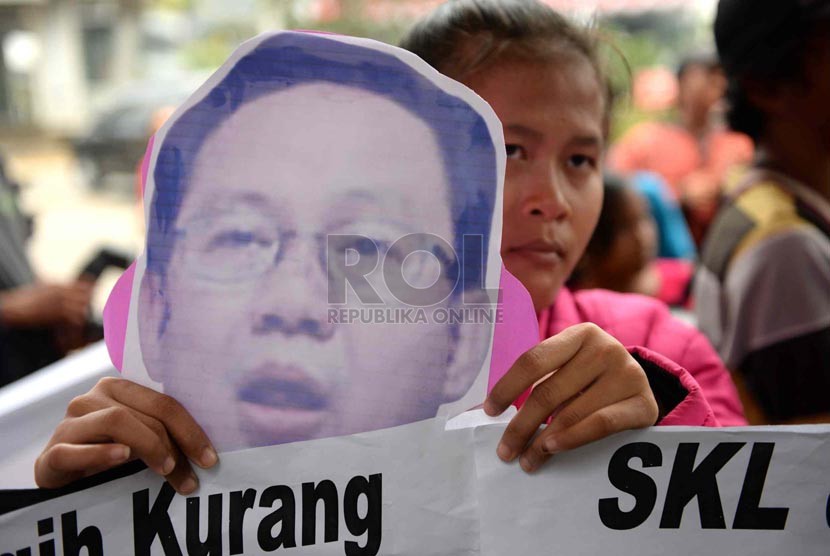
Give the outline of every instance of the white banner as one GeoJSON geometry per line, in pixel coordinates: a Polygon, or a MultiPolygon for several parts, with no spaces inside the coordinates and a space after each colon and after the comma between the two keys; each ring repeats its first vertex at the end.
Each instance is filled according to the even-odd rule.
{"type": "Polygon", "coordinates": [[[425,555],[653,554],[826,555],[830,544],[829,490],[830,427],[749,428],[712,430],[659,428],[622,434],[568,454],[558,455],[535,475],[525,475],[516,464],[504,464],[495,455],[495,445],[505,425],[499,424],[444,431],[440,420],[431,420],[391,429],[224,454],[216,470],[198,471],[202,485],[195,495],[181,497],[149,470],[0,516],[0,555],[240,554],[425,555]]]}

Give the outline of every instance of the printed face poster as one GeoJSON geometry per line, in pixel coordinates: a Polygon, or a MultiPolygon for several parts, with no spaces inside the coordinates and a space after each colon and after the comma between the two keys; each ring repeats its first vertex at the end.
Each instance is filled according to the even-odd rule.
{"type": "Polygon", "coordinates": [[[107,309],[108,349],[126,377],[174,395],[196,418],[223,452],[217,468],[199,472],[201,488],[191,496],[179,496],[158,476],[135,465],[16,505],[0,516],[0,556],[131,554],[202,555],[249,554],[427,555],[580,554],[826,554],[830,541],[829,428],[716,430],[652,430],[621,434],[557,458],[532,477],[496,459],[495,446],[505,427],[469,410],[483,400],[491,368],[502,369],[539,339],[528,295],[502,271],[499,256],[504,152],[500,126],[491,109],[471,91],[436,72],[411,54],[372,41],[306,33],[277,33],[249,40],[174,116],[154,139],[146,160],[147,250],[122,280],[107,309]]]}
{"type": "Polygon", "coordinates": [[[352,434],[457,414],[483,401],[488,376],[500,273],[501,199],[504,159],[500,124],[486,103],[465,87],[437,73],[412,54],[372,41],[305,33],[277,33],[248,41],[173,117],[154,139],[146,177],[147,246],[136,266],[130,295],[121,367],[126,378],[161,389],[183,403],[222,451],[352,434]]]}

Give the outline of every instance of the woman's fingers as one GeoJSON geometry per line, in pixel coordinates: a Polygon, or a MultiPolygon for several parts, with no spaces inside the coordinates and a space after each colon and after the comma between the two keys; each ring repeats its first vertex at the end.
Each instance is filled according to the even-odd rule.
{"type": "Polygon", "coordinates": [[[140,416],[128,407],[115,405],[77,417],[65,419],[58,427],[54,437],[60,440],[45,451],[35,464],[35,477],[39,486],[52,488],[66,484],[81,477],[105,470],[125,462],[129,457],[140,459],[157,473],[167,478],[173,487],[183,493],[192,492],[195,488],[188,490],[188,480],[194,477],[188,461],[168,437],[164,426],[145,415],[140,416]],[[128,450],[128,457],[123,459],[123,448],[128,450]]]}
{"type": "Polygon", "coordinates": [[[497,453],[503,461],[510,461],[521,454],[527,444],[543,423],[564,403],[578,394],[594,380],[598,371],[595,365],[590,365],[589,356],[582,351],[562,368],[536,385],[527,400],[510,422],[501,438],[497,453]]]}
{"type": "Polygon", "coordinates": [[[164,434],[147,425],[128,408],[121,406],[113,406],[62,422],[58,427],[56,434],[62,443],[76,444],[117,443],[130,447],[133,457],[140,459],[156,472],[165,476],[172,472],[176,463],[175,453],[170,447],[170,443],[165,440],[164,434]]]}
{"type": "MultiPolygon", "coordinates": [[[[129,461],[132,452],[128,446],[118,443],[92,444],[77,444],[61,443],[48,448],[36,461],[36,474],[39,486],[43,488],[57,488],[75,480],[102,472],[129,461]]],[[[177,461],[173,471],[164,477],[176,491],[182,494],[191,494],[198,486],[198,481],[187,460],[179,451],[174,449],[177,461]]]]}
{"type": "Polygon", "coordinates": [[[176,491],[181,494],[190,494],[198,488],[198,479],[192,469],[188,460],[181,452],[177,450],[178,453],[177,462],[173,472],[164,477],[176,491]]]}
{"type": "Polygon", "coordinates": [[[620,367],[618,372],[604,374],[583,393],[575,397],[562,407],[546,428],[532,442],[522,455],[521,466],[528,472],[535,470],[555,453],[576,448],[620,431],[652,425],[657,418],[657,406],[646,380],[638,365],[632,360],[630,368],[620,367]]]}
{"type": "Polygon", "coordinates": [[[530,395],[520,410],[507,426],[497,449],[500,458],[508,462],[520,456],[522,468],[534,470],[556,452],[574,448],[623,430],[652,425],[656,421],[658,409],[644,372],[640,366],[618,341],[593,324],[583,324],[567,329],[525,353],[495,386],[485,403],[485,409],[490,416],[500,413],[528,388],[534,386],[530,395]],[[555,414],[550,425],[534,439],[539,427],[555,414]]]}
{"type": "Polygon", "coordinates": [[[555,453],[571,450],[625,430],[643,428],[652,425],[657,413],[656,406],[653,399],[649,400],[641,395],[635,395],[625,400],[600,408],[587,416],[582,420],[565,429],[558,430],[548,427],[538,435],[522,456],[521,465],[525,471],[531,472],[535,470],[555,453]],[[652,405],[654,416],[652,420],[652,405]]]}
{"type": "Polygon", "coordinates": [[[170,397],[124,379],[106,378],[99,381],[91,391],[72,400],[67,409],[66,417],[58,426],[49,443],[35,464],[35,478],[38,485],[51,488],[61,486],[81,477],[116,466],[130,458],[140,459],[156,472],[166,477],[172,486],[183,495],[196,489],[198,483],[190,465],[189,458],[203,467],[210,467],[217,462],[217,455],[203,430],[180,404],[170,397]],[[127,450],[127,456],[123,456],[123,450],[127,450]]]}
{"type": "MultiPolygon", "coordinates": [[[[564,406],[560,410],[551,421],[548,428],[555,432],[569,428],[583,420],[589,415],[604,407],[609,406],[637,395],[653,398],[647,379],[637,363],[632,359],[628,365],[621,364],[614,373],[603,373],[587,388],[579,395],[575,397],[564,406]]],[[[656,420],[656,402],[654,402],[655,410],[654,420],[656,420]]]]}
{"type": "Polygon", "coordinates": [[[44,488],[56,488],[72,481],[124,463],[129,460],[131,451],[128,446],[121,444],[74,444],[60,443],[52,446],[43,452],[37,460],[35,465],[38,485],[44,488]]]}
{"type": "Polygon", "coordinates": [[[552,337],[547,339],[523,354],[493,388],[484,403],[484,409],[487,414],[492,416],[500,414],[508,407],[525,391],[547,375],[563,366],[582,349],[583,342],[593,334],[593,328],[599,328],[592,324],[585,324],[572,327],[552,337]]]}
{"type": "Polygon", "coordinates": [[[130,407],[142,414],[151,416],[161,422],[174,442],[188,458],[203,468],[211,467],[217,460],[216,452],[204,431],[187,411],[173,398],[129,381],[118,379],[103,379],[98,383],[110,397],[117,402],[130,407]]]}
{"type": "Polygon", "coordinates": [[[150,429],[155,433],[176,461],[175,467],[173,471],[165,476],[167,480],[175,490],[181,494],[189,494],[198,488],[198,479],[194,473],[188,459],[171,439],[165,426],[155,418],[145,414],[134,412],[136,416],[150,429]]]}

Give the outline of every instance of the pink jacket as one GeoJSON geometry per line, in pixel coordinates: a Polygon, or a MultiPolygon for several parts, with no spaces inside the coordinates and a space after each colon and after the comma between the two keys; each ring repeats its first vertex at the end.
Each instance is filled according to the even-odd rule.
{"type": "Polygon", "coordinates": [[[554,306],[539,314],[540,332],[544,340],[570,326],[586,322],[593,322],[620,341],[648,371],[665,372],[679,379],[679,389],[675,380],[660,381],[669,385],[665,399],[655,392],[662,405],[671,408],[658,425],[715,426],[738,426],[747,424],[737,392],[726,368],[706,338],[697,330],[673,317],[665,305],[649,297],[598,290],[572,292],[564,288],[559,292],[554,306]]]}

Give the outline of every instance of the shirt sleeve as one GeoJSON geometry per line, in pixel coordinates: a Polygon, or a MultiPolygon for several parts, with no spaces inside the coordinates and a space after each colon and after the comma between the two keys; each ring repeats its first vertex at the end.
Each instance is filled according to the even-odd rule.
{"type": "Polygon", "coordinates": [[[739,369],[749,354],[776,344],[830,327],[830,241],[814,228],[803,226],[779,232],[765,239],[738,255],[730,265],[723,284],[722,336],[718,347],[729,369],[739,369]]]}
{"type": "Polygon", "coordinates": [[[749,353],[739,367],[747,387],[767,419],[773,422],[782,422],[797,418],[830,413],[830,326],[818,331],[801,335],[769,345],[749,353]]]}
{"type": "Polygon", "coordinates": [[[700,386],[688,372],[676,363],[653,351],[639,346],[628,346],[628,350],[645,371],[660,411],[657,426],[699,426],[714,427],[721,426],[703,392],[700,386]]]}
{"type": "Polygon", "coordinates": [[[725,307],[728,318],[723,329],[722,351],[727,364],[741,374],[750,392],[770,419],[778,421],[830,411],[830,399],[826,394],[830,385],[830,241],[814,228],[802,227],[777,234],[743,254],[731,265],[725,281],[725,307]]]}
{"type": "Polygon", "coordinates": [[[628,348],[649,373],[641,359],[677,378],[688,393],[687,397],[673,407],[660,424],[700,426],[705,422],[707,426],[743,426],[747,424],[738,392],[728,370],[706,337],[696,329],[677,320],[666,311],[661,311],[652,328],[652,337],[672,338],[670,347],[665,341],[658,345],[659,353],[655,352],[653,342],[648,347],[628,348]],[[708,408],[712,413],[712,422],[704,414],[708,408]],[[701,409],[694,409],[698,404],[701,409]]]}

